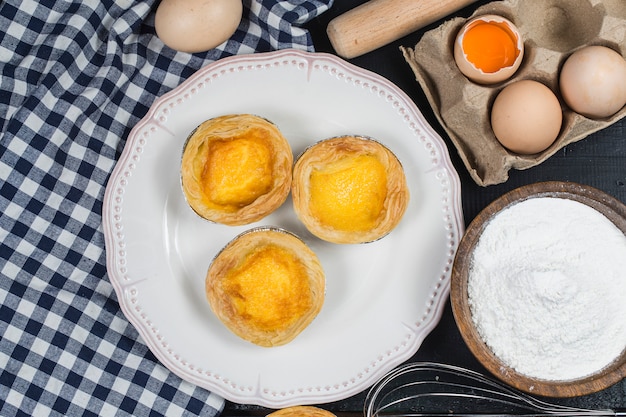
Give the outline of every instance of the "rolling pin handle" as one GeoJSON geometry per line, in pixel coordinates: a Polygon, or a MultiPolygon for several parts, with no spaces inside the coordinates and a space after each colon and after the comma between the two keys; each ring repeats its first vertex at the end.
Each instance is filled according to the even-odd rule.
{"type": "Polygon", "coordinates": [[[388,44],[422,28],[474,2],[476,0],[371,0],[331,20],[327,28],[327,34],[332,45],[338,55],[348,59],[356,57],[388,44]]]}

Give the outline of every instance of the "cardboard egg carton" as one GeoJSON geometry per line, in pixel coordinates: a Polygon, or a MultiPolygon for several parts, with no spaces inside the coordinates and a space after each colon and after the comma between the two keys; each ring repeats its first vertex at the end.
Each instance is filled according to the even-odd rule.
{"type": "Polygon", "coordinates": [[[592,133],[604,128],[626,116],[626,106],[608,119],[592,120],[574,112],[564,103],[558,87],[559,72],[566,59],[574,51],[588,45],[601,45],[610,47],[626,57],[626,2],[621,0],[506,0],[489,3],[479,8],[468,18],[455,18],[424,34],[414,48],[401,48],[406,60],[411,67],[438,119],[458,151],[472,178],[482,187],[505,182],[511,169],[525,169],[538,165],[568,144],[583,139],[592,133]],[[492,132],[490,122],[490,108],[497,94],[508,84],[523,79],[532,79],[541,82],[550,87],[560,100],[563,111],[563,124],[559,135],[553,144],[543,152],[532,155],[521,155],[510,152],[499,143],[492,132]],[[485,14],[498,14],[512,21],[519,29],[524,39],[525,55],[521,66],[512,78],[496,85],[486,86],[473,83],[460,73],[454,61],[453,44],[458,31],[469,18],[485,14]]]}

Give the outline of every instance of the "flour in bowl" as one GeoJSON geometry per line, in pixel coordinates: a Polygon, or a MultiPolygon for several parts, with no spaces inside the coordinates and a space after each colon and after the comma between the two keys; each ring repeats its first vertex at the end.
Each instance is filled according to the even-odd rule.
{"type": "Polygon", "coordinates": [[[521,374],[545,380],[568,380],[586,377],[604,368],[620,356],[626,347],[626,235],[602,214],[590,207],[572,200],[548,197],[538,197],[516,203],[496,215],[486,226],[473,252],[468,281],[469,302],[473,320],[481,337],[497,357],[521,374]]]}

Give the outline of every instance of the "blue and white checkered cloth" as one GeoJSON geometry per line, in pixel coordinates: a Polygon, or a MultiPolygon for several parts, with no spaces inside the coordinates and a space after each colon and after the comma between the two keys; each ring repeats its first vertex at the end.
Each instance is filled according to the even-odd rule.
{"type": "Polygon", "coordinates": [[[157,0],[1,0],[0,5],[0,416],[162,416],[194,415],[211,416],[219,414],[224,401],[216,395],[178,378],[157,361],[122,313],[106,272],[101,210],[105,186],[131,128],[143,117],[156,98],[174,87],[204,65],[225,56],[290,48],[314,50],[308,33],[301,25],[329,8],[333,0],[308,1],[244,0],[244,18],[233,38],[216,50],[192,55],[170,50],[156,37],[153,24],[157,0]]]}

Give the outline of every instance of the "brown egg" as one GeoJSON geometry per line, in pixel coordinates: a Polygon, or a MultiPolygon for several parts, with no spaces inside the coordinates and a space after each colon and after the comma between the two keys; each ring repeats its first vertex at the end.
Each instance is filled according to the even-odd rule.
{"type": "Polygon", "coordinates": [[[560,89],[566,104],[576,112],[591,118],[601,118],[608,117],[618,112],[626,103],[626,61],[623,56],[608,47],[600,46],[587,46],[573,53],[565,62],[560,74],[560,89]]]}
{"type": "Polygon", "coordinates": [[[207,51],[216,47],[228,40],[235,32],[242,18],[243,8],[241,0],[162,0],[157,9],[155,17],[155,27],[158,37],[170,48],[183,52],[193,53],[207,51]]]}
{"type": "Polygon", "coordinates": [[[508,85],[498,94],[492,107],[491,116],[491,124],[493,132],[500,143],[510,151],[521,154],[533,154],[541,152],[548,148],[555,140],[560,132],[562,121],[562,110],[557,97],[548,87],[539,82],[531,80],[521,80],[508,85]]]}

